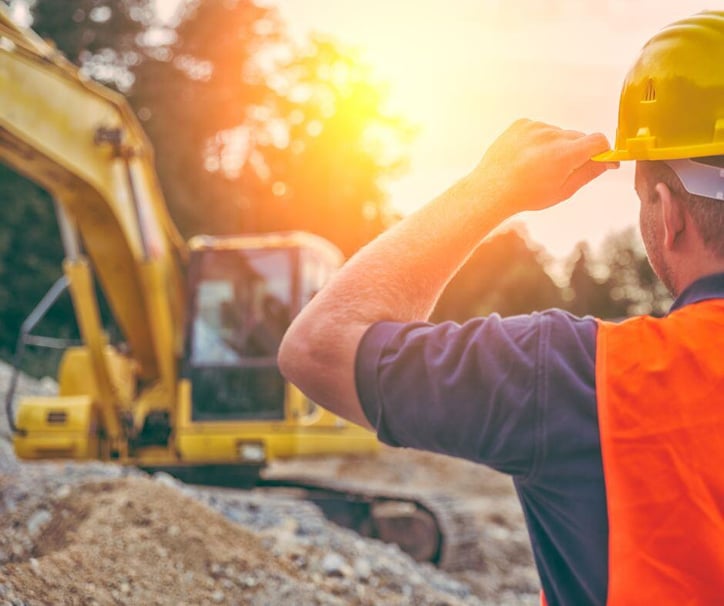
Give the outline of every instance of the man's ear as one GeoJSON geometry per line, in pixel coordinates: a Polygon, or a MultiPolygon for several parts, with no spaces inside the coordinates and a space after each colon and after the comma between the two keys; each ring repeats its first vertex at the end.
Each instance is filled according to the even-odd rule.
{"type": "Polygon", "coordinates": [[[686,225],[683,201],[677,196],[673,195],[669,187],[665,184],[660,182],[656,184],[655,191],[661,203],[661,209],[664,231],[664,247],[671,251],[677,244],[677,240],[684,230],[686,225]]]}

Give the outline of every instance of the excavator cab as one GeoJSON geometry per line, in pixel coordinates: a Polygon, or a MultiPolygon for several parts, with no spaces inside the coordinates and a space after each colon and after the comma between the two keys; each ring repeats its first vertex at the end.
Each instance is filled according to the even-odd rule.
{"type": "Polygon", "coordinates": [[[191,382],[191,421],[252,421],[285,419],[286,384],[277,367],[276,356],[280,342],[292,318],[340,263],[342,255],[330,244],[307,234],[296,233],[257,236],[202,237],[191,240],[188,274],[189,314],[184,361],[181,375],[191,382]]]}
{"type": "Polygon", "coordinates": [[[187,273],[187,317],[173,440],[180,467],[169,471],[179,476],[190,465],[203,465],[207,476],[211,467],[223,466],[223,474],[229,475],[230,468],[261,467],[272,460],[310,454],[375,451],[378,444],[373,434],[341,419],[321,408],[284,380],[277,366],[276,355],[283,336],[291,321],[325,283],[343,260],[341,252],[326,240],[305,232],[280,232],[226,237],[197,236],[190,240],[187,273]]]}

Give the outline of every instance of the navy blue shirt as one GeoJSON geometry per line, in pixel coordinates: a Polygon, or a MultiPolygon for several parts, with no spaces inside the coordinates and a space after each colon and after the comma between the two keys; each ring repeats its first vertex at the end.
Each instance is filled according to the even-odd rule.
{"type": "MultiPolygon", "coordinates": [[[[363,410],[382,441],[390,445],[418,448],[479,462],[512,476],[523,509],[542,586],[549,604],[606,604],[608,576],[608,523],[596,404],[595,365],[597,323],[593,317],[579,318],[558,309],[540,313],[504,318],[497,315],[473,319],[462,325],[450,322],[438,324],[381,322],[371,326],[362,339],[356,357],[356,384],[363,410]]],[[[671,310],[706,299],[724,298],[724,273],[698,280],[680,295],[671,310]]]]}

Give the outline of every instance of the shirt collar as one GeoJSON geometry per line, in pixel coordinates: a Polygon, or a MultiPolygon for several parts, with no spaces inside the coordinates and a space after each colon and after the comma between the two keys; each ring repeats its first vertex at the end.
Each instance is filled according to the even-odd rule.
{"type": "Polygon", "coordinates": [[[674,302],[670,310],[672,312],[687,305],[700,302],[709,299],[724,298],[724,273],[719,273],[706,276],[695,281],[680,293],[674,302]]]}

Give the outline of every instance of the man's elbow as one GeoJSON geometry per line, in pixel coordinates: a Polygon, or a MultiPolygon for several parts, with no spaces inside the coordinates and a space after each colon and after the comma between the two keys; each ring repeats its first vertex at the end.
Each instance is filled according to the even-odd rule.
{"type": "Polygon", "coordinates": [[[285,334],[280,345],[277,358],[279,369],[282,375],[289,381],[297,385],[299,382],[299,378],[304,376],[305,372],[303,367],[306,361],[309,360],[309,353],[306,346],[307,341],[299,336],[299,332],[292,328],[285,334]]]}
{"type": "Polygon", "coordinates": [[[285,379],[297,386],[306,395],[316,401],[320,394],[322,379],[328,375],[319,371],[323,361],[324,343],[316,336],[317,330],[310,332],[306,326],[293,323],[283,338],[279,348],[278,357],[279,370],[285,379]]]}
{"type": "Polygon", "coordinates": [[[359,402],[356,391],[354,373],[354,357],[362,328],[346,326],[344,331],[336,330],[328,323],[323,326],[315,323],[310,333],[305,325],[293,324],[283,339],[279,349],[278,358],[279,368],[283,376],[301,390],[308,398],[332,412],[353,422],[369,428],[369,424],[359,402]]]}

